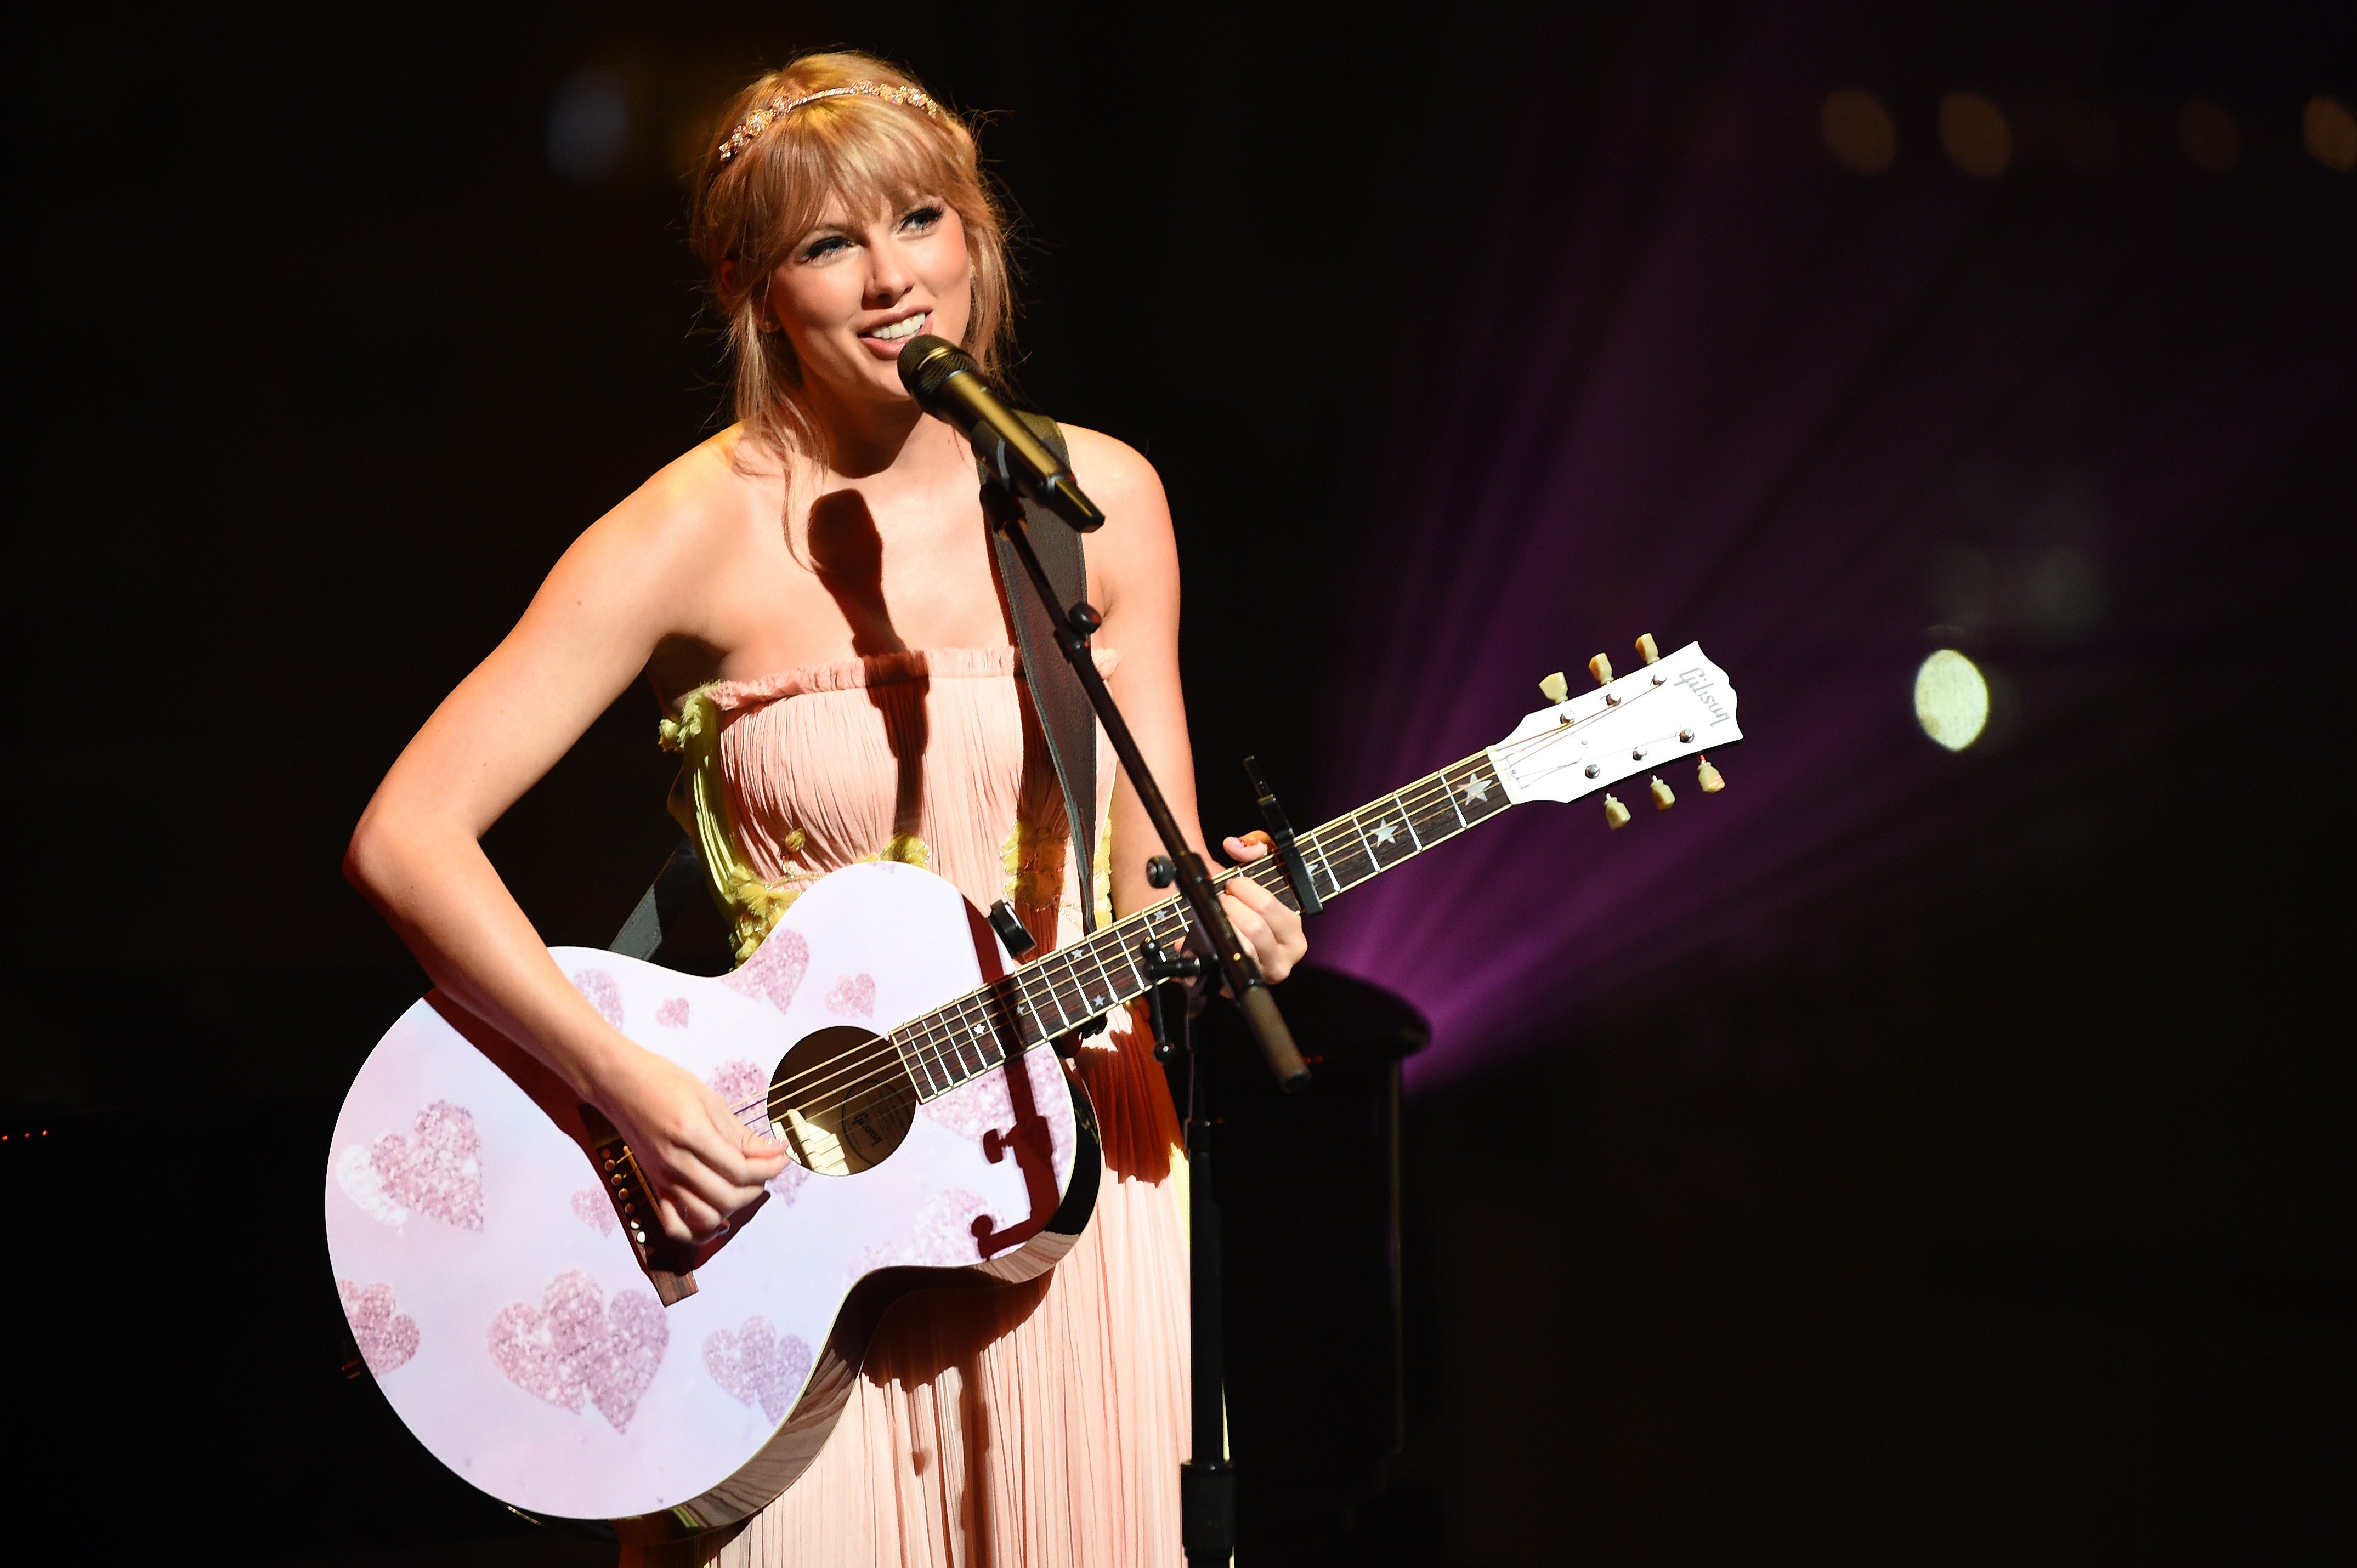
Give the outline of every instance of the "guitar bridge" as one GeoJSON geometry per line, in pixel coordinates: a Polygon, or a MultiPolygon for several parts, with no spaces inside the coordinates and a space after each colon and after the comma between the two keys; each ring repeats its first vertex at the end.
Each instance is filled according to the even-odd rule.
{"type": "Polygon", "coordinates": [[[693,1270],[693,1250],[664,1236],[656,1221],[651,1192],[632,1154],[616,1128],[595,1108],[584,1103],[580,1109],[601,1186],[660,1301],[666,1307],[697,1292],[693,1270]]]}

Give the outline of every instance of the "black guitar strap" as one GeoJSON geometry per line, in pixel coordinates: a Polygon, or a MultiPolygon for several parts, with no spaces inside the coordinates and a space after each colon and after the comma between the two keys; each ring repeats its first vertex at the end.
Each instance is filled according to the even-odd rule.
{"type": "MultiPolygon", "coordinates": [[[[993,534],[994,564],[1013,620],[1024,676],[1062,793],[1072,837],[1083,931],[1095,930],[1093,829],[1097,791],[1096,718],[1079,680],[1055,641],[1060,617],[1043,604],[1011,545],[993,534]]],[[[692,840],[683,839],[610,945],[612,950],[644,959],[655,958],[700,904],[704,871],[692,840]]],[[[1063,607],[1082,601],[1088,595],[1084,554],[1081,535],[1053,513],[1025,500],[1023,508],[1032,545],[1063,607]]],[[[1069,461],[1068,446],[1057,424],[1044,416],[1023,412],[1021,415],[1060,460],[1069,461]]]]}
{"type": "MultiPolygon", "coordinates": [[[[1083,932],[1095,930],[1094,829],[1097,795],[1097,720],[1083,688],[1055,640],[1063,608],[1088,597],[1082,535],[1052,512],[1027,500],[1022,503],[1028,536],[1060,604],[1053,608],[1044,606],[1012,544],[993,534],[994,554],[1001,589],[1012,614],[1025,679],[1061,790],[1071,832],[1083,932]]],[[[1067,444],[1054,420],[1026,412],[1020,415],[1060,461],[1070,462],[1067,444]]]]}

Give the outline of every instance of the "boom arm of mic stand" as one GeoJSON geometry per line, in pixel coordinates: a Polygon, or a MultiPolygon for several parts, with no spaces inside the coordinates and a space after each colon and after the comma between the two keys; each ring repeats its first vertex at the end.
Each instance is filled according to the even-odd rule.
{"type": "Polygon", "coordinates": [[[1059,623],[1058,644],[1071,666],[1177,870],[1177,882],[1213,950],[1212,957],[1277,1079],[1287,1092],[1306,1087],[1310,1076],[1279,1010],[1222,908],[1201,857],[1188,844],[1094,661],[1088,639],[1099,621],[1089,605],[1058,606],[1053,587],[1035,553],[1020,507],[1009,491],[987,480],[982,486],[982,504],[991,528],[1010,542],[1036,589],[1059,623]]]}

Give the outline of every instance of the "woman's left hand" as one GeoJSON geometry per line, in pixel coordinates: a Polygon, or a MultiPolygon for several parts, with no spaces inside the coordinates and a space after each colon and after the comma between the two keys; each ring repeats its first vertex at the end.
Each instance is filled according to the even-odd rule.
{"type": "MultiPolygon", "coordinates": [[[[1306,953],[1307,944],[1301,916],[1248,876],[1236,876],[1224,885],[1222,895],[1224,912],[1253,956],[1265,983],[1274,984],[1283,981],[1306,953]]],[[[1241,838],[1230,836],[1222,846],[1232,864],[1248,865],[1271,854],[1271,839],[1265,832],[1256,831],[1241,838]]]]}

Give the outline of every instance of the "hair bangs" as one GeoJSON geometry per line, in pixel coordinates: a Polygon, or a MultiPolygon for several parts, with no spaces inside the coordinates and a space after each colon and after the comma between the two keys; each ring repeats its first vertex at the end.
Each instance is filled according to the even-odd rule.
{"type": "Polygon", "coordinates": [[[820,220],[830,199],[840,199],[846,214],[856,220],[890,212],[920,198],[932,197],[955,205],[961,174],[951,150],[920,122],[911,124],[909,111],[863,99],[846,99],[813,105],[801,113],[811,117],[808,125],[790,125],[780,136],[774,160],[781,188],[800,197],[791,213],[782,200],[777,209],[789,232],[780,236],[789,247],[820,220]]]}

